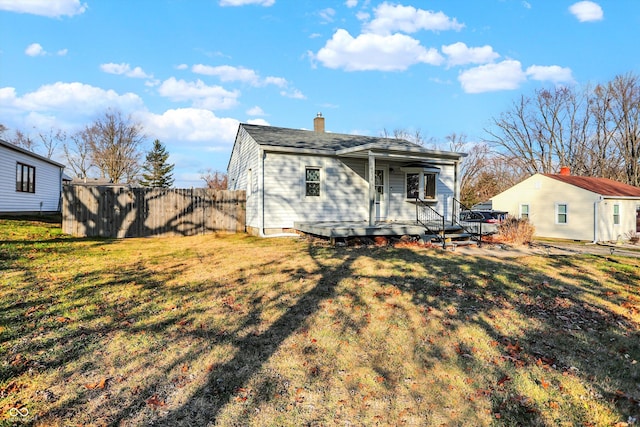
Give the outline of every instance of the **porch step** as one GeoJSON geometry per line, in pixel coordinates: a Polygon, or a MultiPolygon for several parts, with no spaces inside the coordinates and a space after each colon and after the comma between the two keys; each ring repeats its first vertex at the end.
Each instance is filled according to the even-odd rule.
{"type": "Polygon", "coordinates": [[[465,245],[477,244],[478,242],[472,239],[473,235],[470,233],[456,233],[452,234],[445,234],[444,236],[435,234],[426,234],[422,236],[424,242],[433,241],[442,243],[446,246],[454,244],[458,246],[465,245]]]}

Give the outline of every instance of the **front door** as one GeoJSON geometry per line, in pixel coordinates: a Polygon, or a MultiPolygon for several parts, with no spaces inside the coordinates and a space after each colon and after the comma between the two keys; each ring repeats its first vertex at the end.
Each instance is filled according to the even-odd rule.
{"type": "Polygon", "coordinates": [[[388,173],[386,169],[376,169],[375,174],[375,184],[376,196],[375,200],[376,210],[376,221],[383,221],[387,219],[388,201],[388,173]]]}
{"type": "Polygon", "coordinates": [[[640,205],[637,205],[636,208],[636,232],[639,233],[640,233],[640,205]]]}

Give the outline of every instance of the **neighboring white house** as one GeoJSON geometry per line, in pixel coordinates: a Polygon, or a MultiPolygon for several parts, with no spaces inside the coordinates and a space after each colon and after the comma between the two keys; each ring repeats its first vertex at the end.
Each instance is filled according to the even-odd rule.
{"type": "Polygon", "coordinates": [[[58,163],[0,139],[0,214],[56,213],[60,212],[60,208],[64,165],[58,163]]]}
{"type": "Polygon", "coordinates": [[[505,191],[491,198],[493,210],[505,210],[517,217],[528,218],[535,227],[535,237],[556,238],[586,241],[615,241],[628,238],[632,234],[640,232],[640,188],[603,178],[572,176],[566,168],[559,174],[536,174],[505,191]]]}
{"type": "Polygon", "coordinates": [[[416,195],[428,202],[434,209],[451,218],[454,198],[459,196],[459,164],[464,154],[431,150],[405,140],[330,133],[324,131],[324,118],[319,114],[314,120],[314,131],[245,124],[240,123],[228,167],[228,189],[233,190],[247,190],[246,223],[248,232],[257,235],[265,235],[295,230],[298,222],[360,222],[371,225],[381,221],[416,221],[416,195]]]}

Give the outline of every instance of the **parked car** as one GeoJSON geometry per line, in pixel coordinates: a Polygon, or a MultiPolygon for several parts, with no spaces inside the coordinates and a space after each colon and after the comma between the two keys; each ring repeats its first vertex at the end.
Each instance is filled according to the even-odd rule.
{"type": "Polygon", "coordinates": [[[495,234],[498,230],[498,226],[506,219],[508,212],[492,210],[464,210],[460,212],[459,218],[460,224],[475,231],[475,232],[485,234],[495,234]]]}

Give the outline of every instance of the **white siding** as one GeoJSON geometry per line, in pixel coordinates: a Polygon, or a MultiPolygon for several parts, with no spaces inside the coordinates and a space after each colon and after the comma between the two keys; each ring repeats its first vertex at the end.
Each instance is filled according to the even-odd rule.
{"type": "Polygon", "coordinates": [[[616,241],[620,239],[624,240],[628,239],[630,233],[636,233],[636,205],[640,204],[640,200],[629,200],[610,198],[606,198],[598,204],[598,219],[599,225],[598,234],[599,232],[598,240],[603,241],[616,241]],[[614,206],[616,204],[620,206],[620,222],[617,226],[613,220],[614,206]]]}
{"type": "Polygon", "coordinates": [[[295,221],[368,221],[368,185],[364,177],[365,162],[350,161],[348,165],[333,157],[267,153],[264,160],[265,200],[265,228],[292,228],[295,221]],[[305,197],[305,167],[318,167],[321,171],[321,188],[319,197],[305,197]]]}
{"type": "MultiPolygon", "coordinates": [[[[324,156],[310,156],[275,153],[268,153],[265,157],[265,229],[293,228],[294,222],[313,221],[369,221],[368,161],[361,159],[342,159],[324,156]],[[321,197],[305,197],[305,167],[319,167],[321,171],[321,197]]],[[[415,220],[416,216],[415,204],[405,198],[405,174],[400,170],[401,164],[377,161],[376,168],[389,169],[388,220],[392,221],[403,220],[415,220]]],[[[454,191],[454,165],[439,165],[441,171],[438,176],[436,209],[450,218],[454,191]]]]}
{"type": "Polygon", "coordinates": [[[228,182],[228,189],[233,190],[246,190],[246,225],[258,229],[261,225],[260,205],[261,207],[259,179],[261,174],[260,149],[258,145],[244,129],[240,127],[231,156],[227,170],[228,182]],[[252,181],[250,184],[248,178],[252,181]]]}
{"type": "MultiPolygon", "coordinates": [[[[599,199],[599,195],[590,191],[538,174],[537,174],[491,198],[493,209],[508,211],[510,215],[518,216],[520,211],[520,205],[528,203],[530,211],[530,222],[535,226],[535,236],[540,237],[590,241],[594,239],[594,222],[595,202],[599,199]],[[556,208],[557,204],[567,204],[567,224],[558,224],[556,220],[556,208]]],[[[602,225],[611,220],[612,215],[608,218],[601,217],[602,225]]]]}
{"type": "Polygon", "coordinates": [[[34,212],[58,212],[60,207],[60,200],[62,187],[61,174],[61,168],[45,161],[21,152],[16,151],[0,145],[0,212],[5,213],[34,212]],[[16,166],[17,162],[35,167],[35,193],[16,192],[16,166]]]}

